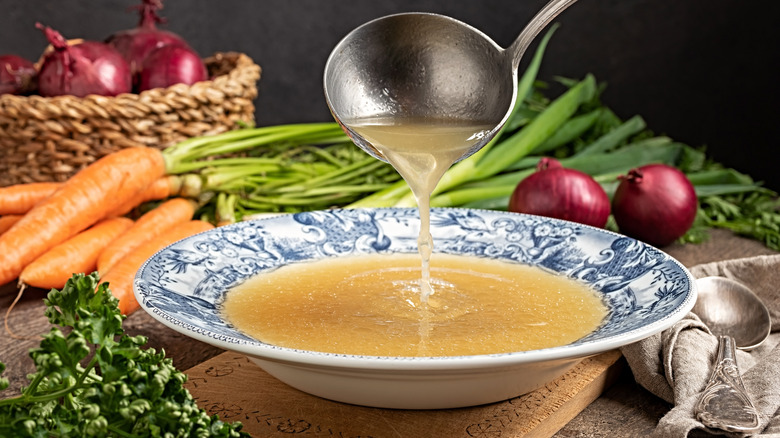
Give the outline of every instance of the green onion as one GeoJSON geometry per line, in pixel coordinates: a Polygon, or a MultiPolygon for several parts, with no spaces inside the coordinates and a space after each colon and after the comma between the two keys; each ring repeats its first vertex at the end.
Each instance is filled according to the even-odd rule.
{"type": "Polygon", "coordinates": [[[614,149],[622,142],[629,138],[629,137],[638,133],[646,127],[644,120],[639,116],[635,116],[610,131],[577,153],[578,156],[590,155],[602,152],[606,152],[614,149]]]}

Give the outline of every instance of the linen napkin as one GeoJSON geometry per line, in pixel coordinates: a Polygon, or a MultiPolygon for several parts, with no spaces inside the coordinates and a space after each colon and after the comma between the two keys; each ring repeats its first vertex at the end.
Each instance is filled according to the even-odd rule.
{"type": "MultiPolygon", "coordinates": [[[[709,378],[717,356],[718,340],[694,314],[690,313],[670,329],[639,342],[626,346],[621,349],[638,383],[654,394],[672,404],[673,408],[661,418],[652,436],[656,438],[671,438],[722,435],[733,437],[742,437],[747,435],[708,429],[694,417],[694,407],[709,378]]],[[[764,438],[780,436],[780,255],[742,258],[699,265],[689,269],[696,278],[708,276],[723,276],[741,282],[750,288],[762,299],[769,309],[772,322],[772,334],[761,346],[751,352],[737,351],[737,362],[745,387],[760,414],[761,432],[753,436],[764,438]]]]}

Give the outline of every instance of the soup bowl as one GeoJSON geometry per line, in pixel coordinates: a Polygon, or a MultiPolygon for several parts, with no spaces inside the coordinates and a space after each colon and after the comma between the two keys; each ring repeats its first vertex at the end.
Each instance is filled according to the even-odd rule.
{"type": "Polygon", "coordinates": [[[609,311],[598,329],[567,345],[528,351],[467,356],[425,357],[362,356],[299,350],[266,344],[234,328],[222,315],[221,304],[232,288],[247,279],[285,265],[347,255],[416,253],[419,216],[417,208],[332,210],[298,213],[242,222],[201,233],[175,243],[158,252],[141,267],[134,280],[134,290],[141,307],[164,325],[198,340],[243,354],[272,376],[297,389],[324,398],[357,405],[405,409],[439,409],[479,405],[509,399],[534,390],[559,377],[584,358],[621,347],[664,330],[682,318],[692,307],[696,298],[695,282],[685,267],[662,251],[636,240],[612,232],[575,223],[525,214],[467,209],[431,209],[431,230],[434,241],[434,261],[437,253],[461,254],[532,265],[586,283],[600,294],[609,311]]]}

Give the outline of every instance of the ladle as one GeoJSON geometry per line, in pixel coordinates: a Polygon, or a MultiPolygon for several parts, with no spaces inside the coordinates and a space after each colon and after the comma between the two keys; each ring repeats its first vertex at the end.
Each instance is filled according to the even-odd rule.
{"type": "Polygon", "coordinates": [[[771,319],[767,308],[751,290],[741,283],[722,277],[705,277],[697,280],[698,298],[692,310],[719,339],[718,357],[710,378],[694,409],[697,417],[705,426],[731,432],[754,433],[758,431],[759,423],[759,414],[748,396],[738,370],[735,347],[744,350],[750,350],[757,347],[769,336],[771,329],[771,319]]]}
{"type": "Polygon", "coordinates": [[[552,0],[537,13],[508,48],[504,50],[482,32],[453,18],[431,13],[405,13],[381,17],[358,27],[340,41],[329,56],[324,70],[324,89],[327,102],[335,119],[342,125],[357,145],[376,158],[387,161],[383,155],[350,127],[351,122],[374,117],[422,118],[455,118],[495,127],[459,158],[465,158],[477,151],[492,139],[507,120],[517,97],[517,70],[521,58],[536,35],[558,15],[577,0],[552,0]]]}

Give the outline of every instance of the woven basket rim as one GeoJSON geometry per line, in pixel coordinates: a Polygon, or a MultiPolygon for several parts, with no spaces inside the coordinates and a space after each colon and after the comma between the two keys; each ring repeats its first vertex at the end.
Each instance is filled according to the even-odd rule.
{"type": "Polygon", "coordinates": [[[257,83],[260,79],[262,70],[249,56],[238,52],[218,52],[204,59],[212,79],[191,84],[179,84],[164,88],[156,88],[135,94],[129,93],[113,96],[92,95],[83,97],[69,95],[56,97],[1,95],[0,101],[0,187],[25,182],[64,181],[80,169],[103,156],[126,147],[146,146],[160,149],[192,137],[215,134],[232,129],[241,122],[250,124],[254,122],[254,100],[257,96],[257,83]]]}
{"type": "Polygon", "coordinates": [[[21,95],[4,94],[0,95],[0,114],[4,113],[5,106],[10,104],[16,107],[27,102],[34,102],[38,105],[69,106],[74,102],[90,101],[92,103],[99,104],[109,99],[114,99],[120,101],[135,101],[142,100],[147,96],[167,91],[176,92],[183,92],[191,87],[220,88],[221,83],[226,80],[246,73],[252,70],[256,70],[259,79],[260,67],[247,55],[240,52],[217,52],[212,55],[203,59],[205,63],[217,61],[221,58],[235,58],[235,66],[227,72],[207,80],[201,81],[191,85],[179,84],[173,85],[164,89],[152,89],[137,93],[124,93],[114,96],[105,96],[92,94],[82,97],[66,95],[47,97],[33,94],[25,96],[21,95]]]}

